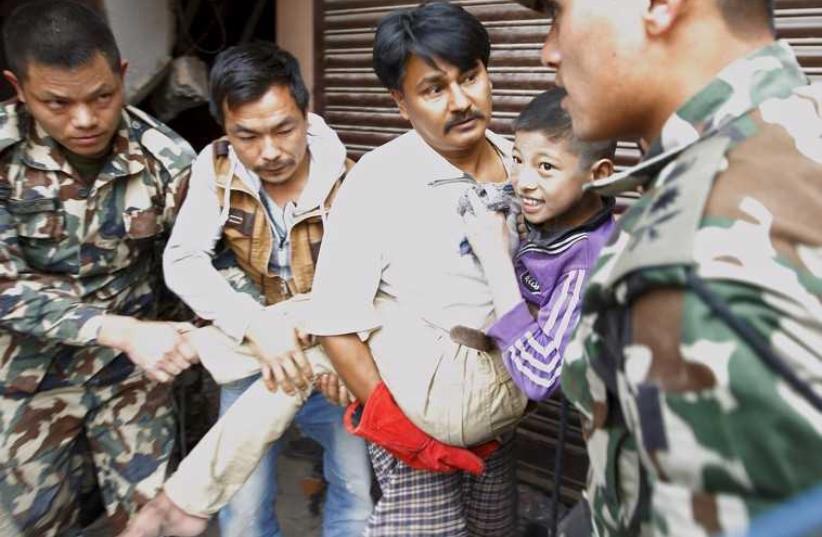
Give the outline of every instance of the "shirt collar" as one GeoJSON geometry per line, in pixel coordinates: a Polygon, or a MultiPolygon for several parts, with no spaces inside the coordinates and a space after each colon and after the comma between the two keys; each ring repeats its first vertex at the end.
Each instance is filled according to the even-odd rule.
{"type": "Polygon", "coordinates": [[[704,88],[692,97],[671,116],[664,125],[660,136],[652,145],[642,160],[649,160],[661,154],[687,146],[755,108],[768,99],[789,96],[794,88],[809,83],[789,45],[783,41],[777,41],[763,47],[744,57],[736,60],[727,66],[704,88]]]}
{"type": "MultiPolygon", "coordinates": [[[[426,166],[428,170],[420,174],[420,178],[426,182],[461,178],[466,174],[451,163],[428,144],[414,129],[407,133],[409,140],[418,150],[409,152],[408,157],[413,160],[413,168],[420,166],[426,166]],[[421,154],[426,156],[420,158],[421,154]]],[[[511,172],[513,143],[505,138],[487,129],[484,136],[500,154],[508,176],[511,172]]]]}

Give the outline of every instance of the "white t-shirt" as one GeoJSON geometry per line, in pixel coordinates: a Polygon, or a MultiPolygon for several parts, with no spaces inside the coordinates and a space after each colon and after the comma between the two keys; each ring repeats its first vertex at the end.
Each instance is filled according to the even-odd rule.
{"type": "MultiPolygon", "coordinates": [[[[411,131],[365,155],[349,173],[332,207],[314,280],[308,331],[318,335],[336,335],[368,332],[382,325],[373,300],[378,292],[392,298],[400,309],[446,331],[457,324],[480,329],[493,319],[492,295],[480,266],[472,254],[460,254],[460,245],[466,237],[461,217],[457,214],[457,200],[475,182],[431,148],[415,131],[411,131]]],[[[510,142],[490,131],[485,134],[509,168],[512,146],[510,142]]]]}

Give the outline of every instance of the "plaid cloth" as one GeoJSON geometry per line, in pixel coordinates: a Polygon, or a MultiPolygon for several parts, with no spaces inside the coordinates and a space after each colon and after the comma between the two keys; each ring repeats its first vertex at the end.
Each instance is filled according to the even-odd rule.
{"type": "Polygon", "coordinates": [[[486,462],[486,471],[480,478],[464,473],[443,474],[411,469],[378,445],[368,444],[370,456],[383,496],[374,508],[364,535],[368,537],[401,536],[436,537],[459,537],[510,536],[515,534],[516,518],[515,480],[512,453],[513,442],[507,440],[486,462]]]}

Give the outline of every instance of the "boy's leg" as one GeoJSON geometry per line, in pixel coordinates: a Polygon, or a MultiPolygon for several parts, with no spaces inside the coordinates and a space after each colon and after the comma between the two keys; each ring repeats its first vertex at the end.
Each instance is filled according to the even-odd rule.
{"type": "Polygon", "coordinates": [[[402,312],[396,312],[383,305],[386,319],[381,329],[373,333],[368,341],[371,352],[384,382],[402,411],[415,425],[440,442],[453,446],[467,447],[487,442],[512,429],[523,413],[527,400],[517,388],[504,366],[498,352],[491,353],[471,347],[484,337],[480,331],[462,328],[449,333],[410,317],[402,312]],[[474,332],[478,337],[470,337],[474,332]]]}
{"type": "Polygon", "coordinates": [[[428,537],[469,537],[463,498],[463,473],[444,474],[412,469],[375,444],[368,444],[369,453],[383,495],[377,503],[370,518],[364,535],[368,537],[404,537],[410,535],[424,535],[428,537]]]}
{"type": "Polygon", "coordinates": [[[185,459],[181,463],[174,475],[165,483],[164,490],[171,500],[189,514],[208,517],[228,503],[233,495],[243,486],[273,442],[279,439],[289,426],[305,399],[305,394],[287,395],[281,389],[273,393],[268,390],[260,377],[253,377],[247,389],[237,398],[185,459]]]}
{"type": "Polygon", "coordinates": [[[345,537],[361,535],[373,507],[370,495],[371,481],[371,469],[365,442],[361,439],[350,434],[346,431],[342,420],[343,408],[330,403],[319,393],[314,392],[297,414],[296,421],[303,432],[320,443],[324,449],[324,476],[329,485],[324,507],[323,537],[345,537]]]}
{"type": "Polygon", "coordinates": [[[499,449],[486,459],[486,470],[480,477],[463,473],[463,500],[469,533],[473,537],[494,537],[504,535],[516,535],[516,489],[515,466],[513,455],[513,438],[507,438],[499,449]]]}
{"type": "MultiPolygon", "coordinates": [[[[263,536],[282,537],[275,512],[275,501],[277,494],[277,480],[276,463],[283,446],[281,441],[275,441],[264,454],[245,482],[227,504],[220,509],[218,516],[221,535],[225,537],[238,537],[246,535],[250,537],[259,537],[263,536]]],[[[252,384],[261,382],[259,375],[222,386],[221,392],[220,411],[221,419],[252,384]]]]}

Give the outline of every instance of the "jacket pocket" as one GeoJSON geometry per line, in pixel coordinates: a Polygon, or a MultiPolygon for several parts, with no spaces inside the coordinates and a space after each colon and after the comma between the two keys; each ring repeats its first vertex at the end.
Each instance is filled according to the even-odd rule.
{"type": "Polygon", "coordinates": [[[123,212],[123,220],[127,239],[140,240],[150,238],[160,234],[162,231],[162,226],[159,213],[155,208],[143,209],[131,208],[123,212]]]}
{"type": "Polygon", "coordinates": [[[39,197],[30,199],[9,199],[7,205],[9,212],[13,214],[17,223],[17,230],[20,237],[27,239],[50,240],[58,240],[64,238],[66,234],[65,223],[65,215],[58,198],[39,197]]]}

